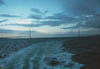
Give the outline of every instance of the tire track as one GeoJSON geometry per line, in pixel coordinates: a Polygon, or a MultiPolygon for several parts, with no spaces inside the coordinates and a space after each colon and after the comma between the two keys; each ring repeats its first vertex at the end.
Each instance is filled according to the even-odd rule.
{"type": "Polygon", "coordinates": [[[12,55],[8,57],[3,60],[2,61],[3,66],[4,64],[5,69],[80,69],[81,65],[82,67],[83,65],[72,61],[71,56],[72,58],[73,54],[64,52],[63,50],[62,43],[64,41],[52,41],[48,42],[49,41],[45,42],[34,44],[33,45],[23,49],[17,52],[12,54],[12,55]]]}

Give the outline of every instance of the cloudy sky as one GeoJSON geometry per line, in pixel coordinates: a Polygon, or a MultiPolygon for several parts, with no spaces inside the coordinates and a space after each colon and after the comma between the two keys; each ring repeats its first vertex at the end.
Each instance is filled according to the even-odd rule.
{"type": "Polygon", "coordinates": [[[79,28],[81,32],[80,32],[82,36],[87,35],[95,35],[100,34],[99,32],[100,30],[100,0],[0,0],[0,37],[29,37],[30,29],[33,37],[57,37],[74,36],[78,36],[79,32],[79,28]]]}

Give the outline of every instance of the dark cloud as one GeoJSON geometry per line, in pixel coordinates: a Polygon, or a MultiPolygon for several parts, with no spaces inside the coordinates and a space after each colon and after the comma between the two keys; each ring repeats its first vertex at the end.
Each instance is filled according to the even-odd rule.
{"type": "Polygon", "coordinates": [[[35,14],[30,14],[32,15],[28,16],[28,18],[35,19],[41,19],[42,18],[41,15],[35,14]]]}
{"type": "Polygon", "coordinates": [[[79,15],[92,14],[99,12],[100,12],[100,0],[62,0],[64,1],[61,0],[63,4],[62,3],[64,10],[67,11],[65,12],[70,14],[68,15],[79,15]]]}
{"type": "Polygon", "coordinates": [[[41,15],[34,14],[30,14],[32,15],[28,16],[28,18],[37,19],[39,21],[36,21],[41,23],[39,24],[33,25],[36,26],[40,26],[47,25],[54,26],[58,26],[62,24],[66,24],[73,23],[77,20],[76,19],[75,17],[68,16],[65,14],[61,12],[62,13],[58,13],[51,15],[53,16],[44,16],[44,17],[43,19],[41,15]],[[41,21],[42,20],[44,21],[41,21]]]}
{"type": "Polygon", "coordinates": [[[4,14],[0,14],[0,17],[21,17],[16,15],[4,14]]]}
{"type": "Polygon", "coordinates": [[[0,0],[0,6],[4,4],[4,1],[2,0],[0,0]]]}
{"type": "Polygon", "coordinates": [[[91,20],[86,21],[86,24],[82,26],[90,27],[97,28],[99,28],[100,30],[100,14],[98,14],[94,15],[94,16],[89,19],[91,20]]]}
{"type": "MultiPolygon", "coordinates": [[[[64,7],[64,12],[54,14],[51,16],[45,16],[44,19],[51,19],[51,21],[45,21],[39,22],[42,24],[36,24],[36,26],[41,26],[45,25],[54,26],[58,26],[62,24],[68,24],[73,23],[73,24],[77,22],[78,23],[80,24],[75,25],[77,26],[71,27],[69,29],[73,28],[71,29],[82,27],[86,28],[84,27],[89,28],[89,27],[92,28],[100,28],[100,14],[96,14],[100,12],[100,0],[62,0],[64,1],[60,0],[62,1],[63,9],[64,7]],[[75,16],[80,16],[78,17],[80,18],[75,18],[75,16]],[[52,21],[52,19],[54,20],[55,18],[55,21],[52,21]],[[71,15],[75,15],[73,16],[71,15]]],[[[41,19],[43,18],[39,15],[31,15],[31,18],[40,19],[41,19]]],[[[42,13],[41,11],[37,9],[33,9],[34,12],[37,13],[42,13]]],[[[63,29],[67,29],[69,28],[65,28],[63,29]]]]}
{"type": "MultiPolygon", "coordinates": [[[[12,30],[4,29],[0,29],[0,33],[11,33],[9,34],[14,33],[20,33],[25,34],[29,34],[30,30],[28,31],[20,31],[12,30]]],[[[37,31],[33,31],[31,32],[35,32],[37,31]]]]}
{"type": "Polygon", "coordinates": [[[38,27],[42,25],[40,24],[8,24],[10,25],[14,25],[27,27],[38,27]]]}
{"type": "Polygon", "coordinates": [[[58,26],[62,24],[62,22],[60,21],[44,21],[44,23],[43,21],[41,25],[45,25],[54,26],[58,26]]]}
{"type": "Polygon", "coordinates": [[[8,21],[8,19],[3,19],[5,20],[1,20],[0,23],[2,23],[8,21]]]}
{"type": "Polygon", "coordinates": [[[5,29],[0,29],[0,33],[12,33],[14,31],[5,29]]]}
{"type": "Polygon", "coordinates": [[[32,8],[30,9],[33,13],[32,14],[28,16],[28,18],[35,19],[42,19],[46,14],[47,13],[48,13],[47,9],[46,11],[42,11],[36,8],[32,8]]]}
{"type": "Polygon", "coordinates": [[[58,26],[62,24],[68,24],[75,23],[76,22],[76,18],[68,16],[62,13],[58,13],[54,14],[55,15],[45,17],[44,19],[51,19],[48,21],[43,21],[41,25],[47,25],[54,26],[58,26]]]}
{"type": "MultiPolygon", "coordinates": [[[[89,28],[100,29],[100,14],[95,14],[89,17],[88,16],[80,17],[80,19],[76,21],[79,21],[77,25],[73,27],[70,28],[80,28],[78,27],[89,28]]],[[[71,29],[69,28],[63,28],[66,29],[71,29]]]]}
{"type": "Polygon", "coordinates": [[[61,28],[64,29],[78,29],[79,27],[79,25],[75,25],[77,26],[67,27],[61,28]]]}
{"type": "MultiPolygon", "coordinates": [[[[35,24],[8,24],[10,25],[14,25],[27,27],[38,27],[47,25],[50,26],[58,26],[65,23],[62,23],[62,21],[40,21],[40,23],[38,24],[39,23],[35,24]]],[[[39,22],[39,21],[35,21],[38,22],[39,22]]]]}
{"type": "Polygon", "coordinates": [[[44,11],[42,11],[36,8],[32,8],[30,9],[33,13],[40,14],[44,14],[48,13],[48,10],[44,11]]]}
{"type": "Polygon", "coordinates": [[[57,13],[51,16],[46,17],[46,19],[55,19],[59,20],[63,22],[71,22],[76,20],[76,18],[74,17],[69,16],[65,14],[62,12],[61,13],[57,13]]]}
{"type": "Polygon", "coordinates": [[[42,12],[40,10],[35,8],[31,8],[31,11],[37,14],[41,14],[42,12]]]}
{"type": "Polygon", "coordinates": [[[65,14],[61,12],[62,13],[57,13],[52,16],[49,16],[46,18],[51,19],[57,19],[64,20],[66,19],[71,20],[75,18],[68,16],[65,14]]]}
{"type": "MultiPolygon", "coordinates": [[[[10,30],[4,29],[0,29],[0,32],[1,36],[0,37],[9,37],[9,36],[21,38],[20,37],[22,38],[25,37],[30,37],[30,30],[28,31],[22,31],[10,30]],[[3,34],[3,35],[2,36],[2,34],[3,34]]],[[[35,31],[31,31],[32,35],[34,35],[32,34],[37,32],[35,31]]],[[[39,34],[39,33],[38,32],[38,34],[39,34]]]]}

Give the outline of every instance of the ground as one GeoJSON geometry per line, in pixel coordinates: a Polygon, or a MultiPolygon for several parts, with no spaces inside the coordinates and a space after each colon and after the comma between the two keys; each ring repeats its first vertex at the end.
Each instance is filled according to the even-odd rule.
{"type": "MultiPolygon", "coordinates": [[[[54,41],[58,40],[56,41],[64,40],[63,44],[63,48],[65,49],[63,49],[67,54],[67,52],[75,54],[72,58],[73,60],[73,61],[77,62],[81,64],[84,64],[84,66],[79,69],[100,69],[100,36],[89,36],[87,37],[74,37],[58,38],[40,38],[36,39],[38,38],[30,39],[14,39],[0,38],[0,59],[3,59],[10,56],[11,53],[12,55],[12,53],[28,47],[28,46],[32,46],[30,45],[41,42],[45,42],[47,41],[49,42],[54,41]]],[[[51,61],[47,64],[53,66],[61,64],[61,62],[54,60],[51,61]]],[[[67,67],[69,67],[74,65],[72,64],[68,64],[70,65],[63,65],[67,67]]]]}
{"type": "Polygon", "coordinates": [[[77,55],[73,56],[73,60],[78,62],[82,64],[85,64],[85,66],[81,68],[84,69],[100,69],[100,36],[90,36],[88,37],[82,37],[74,38],[64,42],[65,51],[68,51],[76,54],[77,55]]]}

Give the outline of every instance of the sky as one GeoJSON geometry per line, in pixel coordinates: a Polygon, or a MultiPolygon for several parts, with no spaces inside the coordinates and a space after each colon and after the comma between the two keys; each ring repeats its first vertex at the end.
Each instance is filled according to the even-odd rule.
{"type": "Polygon", "coordinates": [[[30,30],[31,32],[31,36],[34,37],[66,37],[75,36],[79,36],[79,30],[81,35],[81,36],[90,35],[96,35],[100,34],[100,0],[0,0],[0,37],[29,37],[30,30]]]}

